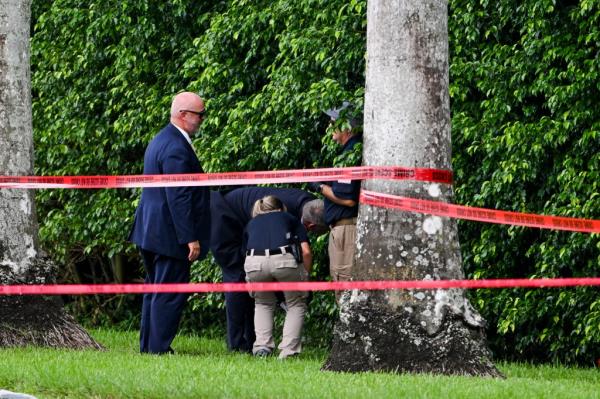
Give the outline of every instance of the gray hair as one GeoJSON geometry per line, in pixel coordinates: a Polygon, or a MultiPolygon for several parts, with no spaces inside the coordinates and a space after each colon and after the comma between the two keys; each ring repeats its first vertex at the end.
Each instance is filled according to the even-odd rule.
{"type": "Polygon", "coordinates": [[[285,206],[281,200],[275,196],[271,195],[268,195],[256,201],[253,207],[252,212],[252,216],[253,218],[259,215],[272,212],[281,211],[285,211],[287,210],[285,206]]]}
{"type": "Polygon", "coordinates": [[[305,222],[312,223],[319,226],[327,227],[324,220],[324,204],[323,200],[319,199],[315,199],[305,203],[302,209],[302,221],[305,222]]]}

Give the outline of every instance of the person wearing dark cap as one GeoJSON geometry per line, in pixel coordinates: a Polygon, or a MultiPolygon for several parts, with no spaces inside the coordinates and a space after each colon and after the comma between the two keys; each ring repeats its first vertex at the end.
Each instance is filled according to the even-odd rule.
{"type": "MultiPolygon", "coordinates": [[[[316,234],[324,234],[327,230],[327,226],[323,221],[324,208],[323,201],[317,198],[312,194],[302,190],[293,188],[257,187],[244,187],[225,192],[211,191],[211,199],[210,203],[212,223],[210,248],[216,262],[221,268],[223,275],[223,282],[245,282],[244,264],[246,256],[246,246],[243,240],[244,229],[252,217],[253,207],[257,200],[272,194],[281,200],[290,214],[301,220],[307,230],[316,234]]],[[[225,296],[227,345],[230,351],[251,352],[255,340],[254,317],[254,301],[247,292],[226,292],[225,296]]]]}
{"type": "MultiPolygon", "coordinates": [[[[325,223],[329,225],[331,230],[329,238],[328,251],[330,262],[330,275],[334,281],[347,281],[351,279],[352,268],[354,263],[354,255],[356,236],[356,223],[358,212],[358,202],[360,190],[360,181],[356,180],[350,181],[341,180],[330,183],[309,183],[309,189],[320,193],[324,196],[325,216],[324,214],[325,223]]],[[[350,103],[346,101],[338,108],[330,109],[324,112],[331,118],[329,129],[332,133],[334,141],[342,147],[341,154],[337,158],[336,166],[340,167],[357,166],[360,162],[362,155],[362,122],[361,113],[350,103]]],[[[337,291],[336,296],[339,300],[339,295],[337,291]]]]}
{"type": "MultiPolygon", "coordinates": [[[[306,230],[298,218],[288,213],[282,201],[274,196],[270,195],[255,201],[252,212],[252,219],[247,225],[243,234],[247,249],[244,267],[247,282],[283,282],[306,281],[312,265],[312,254],[308,241],[306,230]]],[[[279,359],[284,359],[288,357],[298,355],[302,350],[301,334],[307,306],[306,301],[308,291],[284,291],[287,308],[282,337],[279,347],[279,359]]],[[[250,293],[255,300],[255,329],[256,337],[252,350],[254,356],[269,356],[275,348],[273,336],[273,319],[277,301],[275,293],[270,291],[260,292],[250,293]]]]}

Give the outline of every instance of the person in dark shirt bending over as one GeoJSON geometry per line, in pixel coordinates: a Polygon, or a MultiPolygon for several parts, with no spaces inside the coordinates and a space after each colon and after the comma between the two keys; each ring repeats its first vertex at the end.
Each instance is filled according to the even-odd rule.
{"type": "MultiPolygon", "coordinates": [[[[256,201],[268,195],[274,195],[282,201],[289,213],[301,220],[307,230],[317,234],[326,233],[327,227],[323,221],[323,201],[311,194],[299,189],[287,188],[259,187],[243,187],[224,193],[216,191],[211,191],[211,251],[223,274],[223,282],[246,282],[244,266],[246,254],[246,247],[243,241],[243,235],[245,227],[252,218],[252,210],[256,201]]],[[[229,351],[251,352],[255,340],[254,323],[254,301],[247,292],[226,292],[225,299],[227,330],[227,343],[229,351]]]]}
{"type": "MultiPolygon", "coordinates": [[[[252,213],[253,218],[246,227],[244,234],[247,249],[244,267],[247,282],[274,282],[306,281],[312,264],[312,254],[308,241],[306,230],[298,218],[287,212],[282,202],[276,196],[267,196],[255,202],[252,213]]],[[[301,332],[307,307],[306,300],[308,291],[284,291],[287,308],[280,348],[279,359],[297,355],[301,352],[301,332]]],[[[259,291],[250,294],[255,300],[255,316],[254,320],[256,337],[252,351],[255,356],[269,356],[273,351],[275,346],[273,338],[273,318],[277,301],[275,293],[259,291]]]]}

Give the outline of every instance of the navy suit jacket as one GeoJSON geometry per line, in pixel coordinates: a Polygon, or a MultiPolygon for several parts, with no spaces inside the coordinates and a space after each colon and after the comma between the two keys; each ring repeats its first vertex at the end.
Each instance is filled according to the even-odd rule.
{"type": "MultiPolygon", "coordinates": [[[[200,259],[206,256],[210,245],[211,220],[210,215],[210,191],[204,187],[192,186],[194,187],[168,187],[144,188],[135,215],[134,225],[128,239],[141,248],[159,254],[182,260],[187,259],[189,252],[187,244],[197,240],[201,245],[200,259]]],[[[154,138],[147,147],[144,158],[144,174],[166,174],[203,173],[200,163],[192,147],[178,129],[173,124],[168,124],[154,138]]]]}

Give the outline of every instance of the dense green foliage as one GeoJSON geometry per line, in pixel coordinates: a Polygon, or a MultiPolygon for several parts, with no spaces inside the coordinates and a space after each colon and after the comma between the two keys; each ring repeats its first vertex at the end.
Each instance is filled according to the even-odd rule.
{"type": "MultiPolygon", "coordinates": [[[[141,174],[144,147],[158,127],[166,122],[171,95],[188,84],[179,69],[192,50],[191,43],[209,23],[212,7],[173,2],[150,6],[145,2],[102,1],[90,2],[66,0],[54,2],[39,16],[34,13],[35,31],[32,42],[33,103],[37,174],[85,175],[102,174],[141,174]]],[[[134,200],[139,194],[131,190],[47,190],[38,193],[42,236],[57,257],[63,261],[74,257],[73,252],[87,255],[97,250],[109,257],[125,250],[125,240],[134,200]]]]}
{"type": "MultiPolygon", "coordinates": [[[[594,219],[600,218],[600,1],[478,1],[458,0],[451,2],[451,91],[457,202],[469,205],[517,211],[594,219]]],[[[590,364],[600,356],[600,298],[596,287],[572,289],[515,290],[479,291],[471,296],[492,326],[489,330],[495,349],[504,356],[545,360],[581,361],[590,364]]],[[[583,234],[473,223],[461,223],[463,253],[469,278],[598,276],[600,270],[600,240],[598,234],[583,234]]]]}
{"type": "Polygon", "coordinates": [[[314,349],[303,352],[299,358],[281,361],[275,357],[258,359],[247,355],[228,353],[222,340],[179,335],[174,342],[175,355],[163,356],[139,355],[135,333],[104,330],[95,330],[90,333],[106,347],[107,351],[81,351],[32,348],[0,349],[0,385],[2,389],[30,394],[38,398],[158,398],[348,398],[458,398],[597,398],[600,387],[596,370],[508,363],[498,364],[507,379],[485,379],[469,377],[378,373],[336,373],[320,371],[327,351],[314,349]]]}
{"type": "MultiPolygon", "coordinates": [[[[124,0],[118,1],[35,0],[33,6],[34,25],[32,47],[36,173],[42,175],[140,174],[144,147],[168,118],[168,105],[173,94],[183,89],[199,91],[207,100],[208,117],[194,143],[206,171],[261,170],[334,165],[337,148],[325,132],[322,110],[345,99],[361,104],[364,91],[366,0],[257,0],[151,2],[124,0]]],[[[538,0],[451,0],[449,25],[452,116],[457,203],[511,210],[599,219],[600,118],[599,95],[600,3],[594,0],[566,1],[538,0]]],[[[472,291],[472,301],[488,320],[492,347],[500,357],[587,363],[600,355],[600,302],[593,288],[574,289],[472,291]]],[[[49,190],[37,192],[43,245],[65,266],[63,279],[101,282],[114,280],[112,268],[124,259],[128,279],[142,276],[134,248],[125,242],[139,190],[49,190]]],[[[600,258],[599,236],[480,224],[461,222],[461,245],[469,278],[541,276],[592,276],[598,273],[600,258]]],[[[136,303],[98,300],[98,304],[80,303],[79,312],[93,322],[121,322],[126,326],[136,326],[136,303]],[[100,302],[108,312],[91,312],[100,302]]],[[[222,322],[221,295],[195,295],[186,327],[192,329],[218,326],[222,322]]],[[[315,294],[308,325],[310,339],[327,342],[335,310],[331,294],[315,294]]],[[[194,265],[195,280],[218,281],[218,269],[210,260],[194,265]]],[[[317,264],[313,278],[325,278],[324,237],[315,241],[317,264]]]]}
{"type": "MultiPolygon", "coordinates": [[[[141,174],[144,148],[149,140],[168,119],[168,109],[172,94],[188,85],[180,69],[193,50],[192,41],[209,26],[211,13],[222,7],[221,3],[179,1],[158,3],[131,1],[88,1],[61,0],[50,2],[34,2],[32,12],[35,25],[32,46],[33,106],[37,175],[141,174]]],[[[128,277],[140,276],[138,259],[132,257],[135,251],[126,242],[139,190],[46,190],[37,194],[41,241],[65,267],[63,273],[66,280],[105,282],[112,280],[112,266],[128,256],[128,277]]],[[[85,297],[78,300],[80,311],[86,313],[92,322],[105,322],[131,318],[133,314],[121,301],[104,302],[106,298],[94,297],[91,304],[85,297]]],[[[125,320],[126,325],[138,324],[133,320],[125,320]]],[[[125,304],[136,300],[128,297],[125,304]]]]}
{"type": "MultiPolygon", "coordinates": [[[[206,171],[259,170],[308,167],[331,164],[337,150],[330,137],[323,134],[326,126],[322,111],[347,98],[361,105],[363,96],[365,2],[281,1],[173,2],[155,6],[148,2],[129,1],[87,2],[64,0],[34,5],[35,28],[32,44],[36,173],[42,175],[141,174],[144,147],[167,120],[171,95],[181,90],[196,90],[207,99],[208,116],[194,145],[206,171]]],[[[139,192],[135,190],[51,190],[38,192],[42,240],[56,258],[66,264],[65,279],[112,280],[112,265],[125,256],[127,267],[140,270],[133,246],[125,244],[139,192]]],[[[308,332],[319,343],[328,343],[335,311],[331,293],[317,293],[309,317],[308,332]]],[[[199,329],[222,321],[222,295],[198,295],[193,297],[186,328],[199,329]]],[[[125,317],[124,326],[136,325],[129,307],[113,300],[108,315],[101,297],[90,306],[86,299],[78,301],[77,311],[85,313],[92,323],[116,322],[125,317]]],[[[194,266],[193,277],[200,281],[219,281],[218,267],[209,260],[194,266]]],[[[323,279],[328,273],[322,249],[317,256],[313,279],[323,279]]],[[[323,249],[324,236],[313,244],[323,249]]],[[[139,278],[140,271],[124,273],[139,278]]]]}

